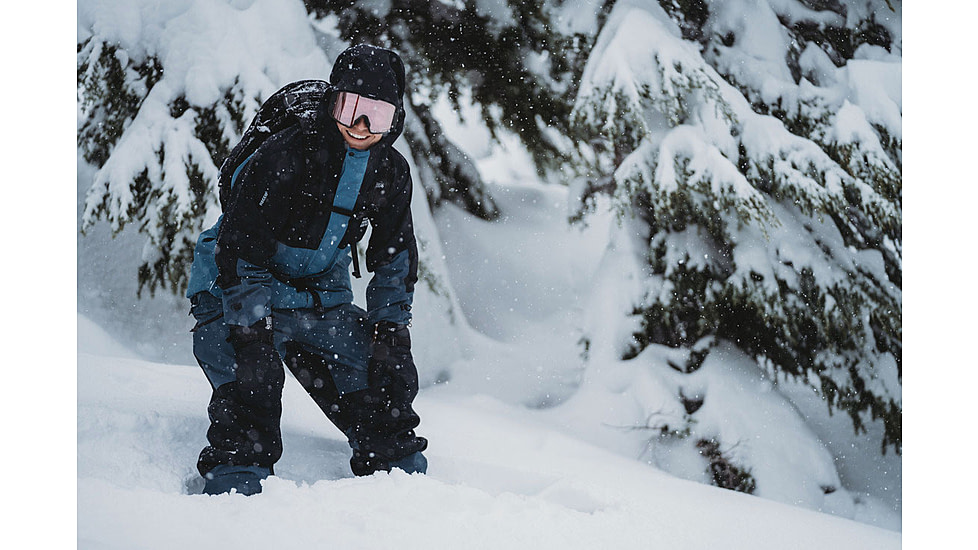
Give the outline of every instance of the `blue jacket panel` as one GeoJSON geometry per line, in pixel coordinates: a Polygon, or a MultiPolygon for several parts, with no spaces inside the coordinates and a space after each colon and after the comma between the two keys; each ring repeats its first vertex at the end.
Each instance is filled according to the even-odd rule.
{"type": "MultiPolygon", "coordinates": [[[[342,276],[348,269],[351,257],[341,255],[331,271],[317,280],[310,281],[308,287],[302,290],[273,277],[269,282],[271,295],[271,307],[275,309],[288,309],[311,308],[317,304],[317,300],[310,292],[318,292],[318,303],[326,307],[351,302],[353,297],[349,279],[342,276]]],[[[189,299],[201,292],[207,292],[218,298],[222,297],[223,291],[216,283],[218,272],[214,254],[217,236],[223,215],[212,227],[203,231],[197,241],[194,251],[194,260],[191,267],[191,273],[186,295],[189,299]]]]}
{"type": "Polygon", "coordinates": [[[222,214],[213,226],[201,232],[196,243],[193,256],[194,256],[186,295],[188,299],[200,292],[206,291],[216,296],[221,297],[221,290],[216,284],[218,270],[214,256],[218,233],[223,216],[222,214]]]}
{"type": "Polygon", "coordinates": [[[411,319],[411,308],[413,301],[413,291],[405,291],[405,282],[410,272],[410,261],[408,251],[402,251],[387,264],[377,267],[374,276],[368,285],[366,293],[368,320],[371,324],[384,320],[400,324],[408,324],[411,319]]]}

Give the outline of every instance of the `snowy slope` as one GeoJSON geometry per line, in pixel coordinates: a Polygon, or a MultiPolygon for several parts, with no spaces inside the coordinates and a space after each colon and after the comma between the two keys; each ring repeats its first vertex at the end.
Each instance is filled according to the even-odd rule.
{"type": "Polygon", "coordinates": [[[195,487],[194,460],[204,442],[208,386],[196,366],[163,365],[135,358],[94,324],[78,316],[78,547],[86,549],[305,548],[550,548],[561,549],[588,548],[867,549],[900,548],[899,533],[682,480],[559,433],[534,413],[487,397],[467,396],[442,386],[423,392],[416,405],[424,420],[420,432],[431,439],[429,475],[383,474],[354,479],[348,472],[346,443],[291,378],[286,383],[283,425],[285,455],[260,496],[186,494],[195,487]]]}

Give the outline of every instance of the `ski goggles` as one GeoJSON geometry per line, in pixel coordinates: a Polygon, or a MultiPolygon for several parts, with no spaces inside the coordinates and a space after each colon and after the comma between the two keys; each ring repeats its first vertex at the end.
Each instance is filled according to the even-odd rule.
{"type": "Polygon", "coordinates": [[[344,126],[351,127],[362,117],[366,117],[370,134],[382,134],[390,131],[395,117],[396,107],[385,101],[373,99],[350,92],[337,92],[331,117],[344,126]]]}

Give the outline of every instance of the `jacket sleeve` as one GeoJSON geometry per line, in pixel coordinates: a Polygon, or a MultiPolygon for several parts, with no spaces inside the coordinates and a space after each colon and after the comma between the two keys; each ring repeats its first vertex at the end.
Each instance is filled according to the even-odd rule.
{"type": "Polygon", "coordinates": [[[191,299],[197,293],[205,291],[213,291],[217,277],[217,268],[214,255],[215,248],[222,217],[219,217],[216,223],[211,227],[201,232],[195,245],[186,296],[191,299]]]}
{"type": "Polygon", "coordinates": [[[371,221],[373,227],[367,251],[367,269],[374,273],[366,292],[368,322],[375,324],[380,321],[388,321],[398,324],[408,324],[411,319],[411,309],[418,268],[418,253],[411,212],[411,204],[413,184],[407,163],[397,152],[392,150],[393,170],[392,185],[382,190],[378,212],[371,221]]]}
{"type": "Polygon", "coordinates": [[[218,235],[215,256],[218,272],[218,286],[223,290],[225,321],[231,325],[249,326],[264,317],[270,315],[272,306],[272,276],[265,266],[275,251],[277,241],[259,209],[260,202],[266,193],[270,175],[259,154],[246,166],[239,181],[233,187],[218,235]]]}

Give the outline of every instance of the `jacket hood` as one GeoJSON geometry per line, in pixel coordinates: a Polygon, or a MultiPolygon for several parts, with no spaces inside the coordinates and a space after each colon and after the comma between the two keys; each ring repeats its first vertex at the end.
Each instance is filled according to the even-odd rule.
{"type": "Polygon", "coordinates": [[[405,116],[403,97],[405,89],[405,70],[402,60],[394,51],[366,44],[359,44],[346,49],[337,57],[330,75],[330,83],[339,91],[353,92],[364,96],[389,102],[395,106],[397,110],[391,130],[381,141],[390,144],[403,132],[405,116]]]}

